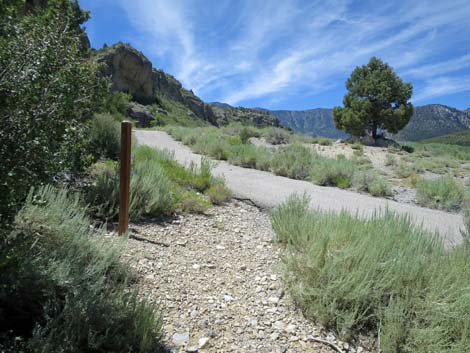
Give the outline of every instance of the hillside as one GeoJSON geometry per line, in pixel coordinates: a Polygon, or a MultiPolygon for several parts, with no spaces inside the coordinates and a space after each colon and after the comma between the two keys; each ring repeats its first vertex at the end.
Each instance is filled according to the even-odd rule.
{"type": "Polygon", "coordinates": [[[133,109],[144,113],[147,117],[145,121],[154,120],[156,124],[163,124],[171,122],[186,125],[199,125],[208,123],[216,126],[225,125],[233,121],[247,122],[257,125],[267,125],[280,126],[279,120],[269,113],[241,107],[235,108],[228,105],[222,106],[208,104],[204,102],[190,90],[186,89],[175,77],[160,69],[153,68],[152,64],[145,55],[127,44],[117,43],[112,46],[98,50],[95,54],[95,60],[104,66],[101,71],[102,76],[110,77],[112,91],[129,93],[135,102],[146,107],[139,107],[134,104],[133,109]]]}
{"type": "Polygon", "coordinates": [[[470,128],[470,113],[467,111],[461,111],[457,109],[443,105],[437,104],[431,104],[429,105],[419,106],[415,107],[413,117],[405,129],[404,129],[395,136],[396,139],[401,140],[416,141],[449,134],[462,131],[470,128]]]}
{"type": "MultiPolygon", "coordinates": [[[[444,105],[436,104],[420,106],[415,107],[413,116],[409,124],[398,134],[394,136],[395,139],[407,141],[415,141],[454,133],[470,129],[470,110],[461,111],[444,105]]],[[[332,109],[320,108],[300,111],[282,110],[268,111],[278,118],[284,126],[291,128],[295,131],[314,136],[323,136],[333,138],[343,138],[348,135],[335,128],[332,115],[332,109]]]]}
{"type": "Polygon", "coordinates": [[[330,138],[345,138],[349,135],[344,132],[335,128],[332,116],[332,109],[322,108],[313,109],[300,111],[280,110],[269,111],[280,120],[283,125],[292,129],[297,132],[300,132],[312,136],[322,136],[330,138]]]}
{"type": "Polygon", "coordinates": [[[428,139],[422,140],[419,142],[424,143],[438,143],[455,145],[466,146],[470,146],[470,130],[466,130],[464,131],[458,132],[453,134],[445,135],[428,139]]]}

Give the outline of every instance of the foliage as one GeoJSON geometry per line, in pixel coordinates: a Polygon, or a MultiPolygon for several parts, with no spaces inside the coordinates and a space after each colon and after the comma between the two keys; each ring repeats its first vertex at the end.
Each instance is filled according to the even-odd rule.
{"type": "Polygon", "coordinates": [[[2,285],[0,289],[0,305],[2,312],[0,319],[0,329],[13,337],[23,337],[16,344],[15,350],[33,352],[64,352],[65,347],[67,352],[153,352],[158,343],[162,321],[152,305],[137,298],[137,292],[128,285],[131,276],[128,265],[120,261],[119,247],[103,237],[103,232],[92,228],[85,214],[87,210],[80,203],[78,196],[70,195],[64,190],[46,186],[30,193],[23,208],[17,215],[13,231],[1,249],[0,276],[2,285]]]}
{"type": "Polygon", "coordinates": [[[306,197],[293,196],[273,211],[271,218],[277,241],[286,245],[283,260],[285,271],[284,279],[294,299],[304,314],[334,329],[344,338],[352,339],[360,333],[369,332],[372,337],[378,337],[379,351],[386,353],[465,352],[470,346],[470,317],[465,314],[470,308],[468,290],[470,275],[467,270],[470,263],[469,248],[461,246],[448,253],[436,237],[411,224],[407,217],[401,217],[388,212],[377,214],[368,219],[358,219],[346,213],[324,213],[307,209],[309,201],[306,197]]]}
{"type": "MultiPolygon", "coordinates": [[[[130,216],[132,220],[136,221],[146,218],[153,218],[177,212],[202,212],[210,208],[212,204],[220,204],[228,200],[232,196],[223,180],[212,175],[212,163],[203,157],[200,166],[193,164],[186,168],[176,162],[173,155],[166,151],[159,151],[147,146],[140,146],[134,149],[131,174],[130,216]]],[[[119,201],[119,181],[117,165],[111,161],[97,163],[90,169],[89,173],[93,181],[86,194],[86,199],[94,216],[99,218],[112,219],[117,215],[117,208],[119,201]]]]}
{"type": "Polygon", "coordinates": [[[120,124],[115,120],[111,114],[107,113],[95,114],[90,123],[90,128],[87,130],[89,135],[87,145],[90,153],[97,159],[110,159],[117,160],[120,152],[120,143],[121,137],[120,124]]]}
{"type": "Polygon", "coordinates": [[[463,240],[466,245],[470,247],[470,207],[469,209],[465,209],[464,214],[464,227],[465,228],[461,229],[461,233],[463,240]]]}
{"type": "Polygon", "coordinates": [[[53,7],[40,16],[26,16],[19,18],[1,18],[2,26],[5,35],[0,38],[0,115],[2,122],[2,129],[0,133],[0,191],[2,198],[0,205],[0,220],[11,218],[27,194],[32,185],[49,182],[59,170],[79,168],[81,164],[80,155],[85,137],[83,122],[90,118],[94,109],[98,105],[106,89],[105,82],[95,76],[96,68],[83,57],[80,39],[77,35],[77,29],[68,21],[58,14],[59,10],[54,7],[59,1],[51,1],[53,7]]]}
{"type": "Polygon", "coordinates": [[[436,137],[420,141],[420,143],[436,143],[443,144],[458,145],[463,146],[470,147],[470,130],[466,130],[464,131],[463,131],[447,135],[441,136],[436,137]]]}
{"type": "Polygon", "coordinates": [[[389,153],[385,156],[385,166],[395,166],[397,162],[396,158],[393,154],[389,153]]]}
{"type": "Polygon", "coordinates": [[[338,158],[334,159],[321,157],[311,169],[310,178],[316,183],[320,185],[331,186],[336,186],[342,188],[348,188],[351,186],[354,173],[356,169],[355,165],[349,160],[339,155],[338,158]]]}
{"type": "Polygon", "coordinates": [[[416,186],[417,190],[417,200],[418,204],[428,207],[447,210],[459,210],[462,204],[464,196],[464,192],[463,185],[457,180],[450,176],[444,176],[434,180],[422,180],[418,181],[416,186]]]}
{"type": "Polygon", "coordinates": [[[386,130],[391,133],[396,133],[407,125],[413,113],[413,105],[408,102],[412,94],[412,85],[404,82],[396,75],[390,66],[373,56],[367,65],[356,68],[346,82],[346,87],[348,91],[343,100],[344,107],[334,107],[333,114],[336,127],[356,136],[362,136],[369,132],[375,140],[378,136],[378,130],[386,130]]]}
{"type": "Polygon", "coordinates": [[[290,134],[284,129],[272,127],[268,129],[266,134],[265,137],[267,142],[274,145],[282,144],[286,144],[289,143],[290,139],[290,134]]]}
{"type": "Polygon", "coordinates": [[[389,185],[384,178],[378,175],[372,171],[368,170],[366,171],[361,171],[355,174],[353,180],[353,184],[358,190],[363,191],[369,192],[372,196],[392,196],[392,191],[389,185]]]}

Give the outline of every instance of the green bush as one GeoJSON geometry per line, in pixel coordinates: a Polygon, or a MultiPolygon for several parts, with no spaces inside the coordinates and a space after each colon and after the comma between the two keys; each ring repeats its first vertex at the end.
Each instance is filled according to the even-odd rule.
{"type": "Polygon", "coordinates": [[[116,160],[119,158],[120,150],[120,143],[121,135],[119,122],[114,119],[110,114],[106,113],[102,114],[95,114],[90,124],[89,133],[89,152],[94,155],[96,159],[112,159],[116,160]]]}
{"type": "Polygon", "coordinates": [[[372,196],[391,196],[392,194],[391,188],[385,179],[374,172],[369,170],[370,171],[361,171],[354,174],[353,183],[354,187],[361,191],[369,192],[372,196]]]}
{"type": "Polygon", "coordinates": [[[18,336],[23,337],[15,347],[18,351],[45,352],[101,352],[152,352],[158,344],[162,322],[152,305],[138,299],[137,292],[128,285],[131,278],[128,265],[121,262],[118,247],[104,238],[102,232],[91,227],[85,214],[86,210],[80,203],[78,196],[69,195],[65,190],[44,186],[29,194],[25,206],[17,215],[14,228],[5,247],[0,248],[2,254],[0,264],[0,305],[2,312],[0,319],[0,328],[13,338],[18,336]]]}
{"type": "Polygon", "coordinates": [[[271,144],[275,145],[282,144],[288,144],[290,141],[290,135],[285,129],[277,128],[273,128],[275,127],[271,128],[268,128],[265,134],[266,141],[271,144]]]}
{"type": "Polygon", "coordinates": [[[337,214],[308,210],[309,199],[305,197],[294,196],[272,212],[271,218],[277,241],[286,245],[283,260],[285,271],[284,279],[295,301],[305,315],[334,329],[345,339],[355,337],[360,333],[367,332],[380,340],[380,351],[386,353],[466,352],[470,346],[470,298],[468,293],[470,256],[468,247],[462,246],[447,252],[436,236],[412,225],[408,217],[401,217],[388,212],[377,214],[368,219],[358,219],[345,212],[337,214]]]}
{"type": "Polygon", "coordinates": [[[312,168],[310,174],[311,180],[320,185],[329,186],[337,186],[341,188],[348,188],[351,186],[354,173],[356,168],[353,163],[345,158],[338,156],[338,158],[334,159],[323,157],[318,159],[318,160],[312,168]]]}
{"type": "Polygon", "coordinates": [[[416,186],[417,190],[417,200],[418,204],[428,207],[447,210],[457,210],[461,207],[464,197],[464,189],[462,184],[457,180],[450,176],[444,176],[434,180],[422,180],[418,181],[416,186]]]}
{"type": "Polygon", "coordinates": [[[461,233],[464,243],[468,246],[470,246],[470,209],[465,209],[463,217],[464,217],[464,227],[465,228],[461,229],[461,233]]]}
{"type": "Polygon", "coordinates": [[[392,166],[396,165],[397,161],[395,156],[392,154],[388,153],[385,158],[385,166],[392,166]]]}
{"type": "Polygon", "coordinates": [[[98,162],[91,166],[89,170],[90,177],[92,178],[92,184],[85,189],[85,199],[89,206],[90,213],[95,217],[106,220],[111,220],[117,216],[118,211],[119,189],[119,177],[117,168],[118,166],[117,162],[111,161],[104,162],[98,162]]]}
{"type": "Polygon", "coordinates": [[[272,155],[270,161],[271,169],[275,174],[301,180],[307,179],[310,174],[310,172],[312,165],[318,157],[317,154],[308,148],[301,144],[296,143],[283,148],[272,155]]]}
{"type": "Polygon", "coordinates": [[[2,121],[2,128],[0,132],[0,223],[11,220],[26,197],[31,186],[52,182],[53,177],[59,172],[68,169],[74,170],[83,167],[83,149],[85,138],[85,122],[90,119],[95,108],[99,106],[106,89],[106,82],[96,76],[96,66],[83,56],[80,37],[77,33],[81,17],[78,5],[68,1],[63,1],[61,11],[44,10],[36,16],[0,16],[0,27],[4,35],[0,37],[0,65],[1,69],[0,82],[0,114],[2,121]]]}
{"type": "Polygon", "coordinates": [[[175,209],[174,197],[171,191],[172,187],[171,181],[165,174],[164,170],[157,163],[137,163],[132,166],[130,188],[131,186],[129,215],[131,220],[137,221],[147,217],[156,217],[165,214],[171,214],[175,209]]]}
{"type": "Polygon", "coordinates": [[[209,198],[212,204],[219,205],[220,205],[228,201],[232,196],[232,192],[223,184],[218,183],[211,186],[206,190],[206,194],[209,198]]]}

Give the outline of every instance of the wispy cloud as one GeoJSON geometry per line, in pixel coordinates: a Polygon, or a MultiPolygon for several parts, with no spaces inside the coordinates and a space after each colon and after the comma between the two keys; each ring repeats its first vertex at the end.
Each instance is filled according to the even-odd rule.
{"type": "Polygon", "coordinates": [[[443,1],[421,0],[400,0],[377,6],[373,1],[356,2],[349,0],[316,1],[284,0],[275,1],[187,0],[117,0],[143,38],[138,37],[159,61],[189,88],[210,99],[236,104],[258,99],[272,100],[275,94],[280,98],[308,92],[312,95],[336,87],[343,87],[346,78],[354,67],[366,63],[371,56],[376,55],[388,62],[404,77],[417,83],[416,101],[464,90],[470,88],[468,77],[456,77],[459,71],[470,68],[470,55],[465,53],[470,50],[470,2],[466,0],[443,1]]]}

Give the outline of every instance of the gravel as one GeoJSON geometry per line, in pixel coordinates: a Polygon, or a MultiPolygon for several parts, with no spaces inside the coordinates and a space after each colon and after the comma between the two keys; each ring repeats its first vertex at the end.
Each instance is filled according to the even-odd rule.
{"type": "Polygon", "coordinates": [[[273,233],[267,213],[243,202],[233,201],[226,205],[212,208],[203,215],[182,215],[166,223],[131,224],[132,235],[125,246],[123,256],[128,259],[138,275],[141,295],[160,307],[164,320],[163,342],[174,352],[310,352],[329,353],[335,350],[323,343],[313,342],[316,338],[327,340],[342,348],[345,353],[363,351],[368,342],[364,338],[358,341],[363,343],[353,346],[342,342],[331,332],[312,322],[306,320],[293,303],[283,284],[280,268],[280,247],[272,242],[273,233]]]}

